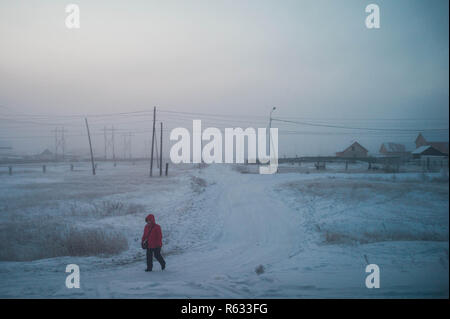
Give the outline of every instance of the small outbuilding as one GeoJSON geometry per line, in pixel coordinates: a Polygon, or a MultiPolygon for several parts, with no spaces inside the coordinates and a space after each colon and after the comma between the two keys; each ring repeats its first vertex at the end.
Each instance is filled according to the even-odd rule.
{"type": "MultiPolygon", "coordinates": [[[[418,148],[422,146],[431,146],[435,149],[448,156],[449,152],[449,142],[444,140],[443,136],[440,136],[440,140],[430,141],[423,136],[420,132],[415,141],[416,147],[417,148],[418,148]]],[[[448,139],[448,134],[447,137],[448,139]]]]}
{"type": "Polygon", "coordinates": [[[381,145],[379,152],[381,155],[388,156],[406,156],[410,153],[406,151],[406,149],[405,145],[397,143],[390,142],[386,142],[381,145]]]}
{"type": "Polygon", "coordinates": [[[336,155],[337,157],[350,158],[363,158],[368,156],[368,150],[365,148],[360,144],[357,142],[355,142],[341,152],[337,152],[336,155]]]}
{"type": "Polygon", "coordinates": [[[54,159],[54,154],[50,151],[47,149],[44,150],[44,151],[39,154],[35,155],[35,158],[41,160],[50,160],[54,159]]]}
{"type": "Polygon", "coordinates": [[[430,145],[423,145],[425,146],[421,146],[416,149],[411,153],[414,159],[419,159],[424,156],[440,156],[444,157],[447,156],[446,154],[437,149],[430,145]]]}

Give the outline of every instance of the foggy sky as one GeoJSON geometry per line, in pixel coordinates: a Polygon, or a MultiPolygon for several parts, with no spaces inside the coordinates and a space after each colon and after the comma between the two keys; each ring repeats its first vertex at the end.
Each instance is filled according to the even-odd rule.
{"type": "MultiPolygon", "coordinates": [[[[155,106],[163,110],[227,115],[249,120],[248,126],[265,127],[271,106],[278,106],[273,117],[306,119],[310,121],[362,127],[448,128],[449,78],[448,1],[402,1],[366,1],[362,0],[328,1],[228,1],[220,0],[198,1],[119,1],[115,0],[33,1],[0,0],[0,142],[14,147],[17,152],[37,152],[47,148],[53,150],[52,128],[64,126],[68,130],[67,145],[68,150],[85,150],[84,123],[81,119],[52,118],[52,116],[101,114],[150,110],[155,106]],[[65,27],[65,6],[70,3],[79,4],[81,12],[81,29],[71,31],[65,27]],[[377,2],[381,12],[381,28],[368,30],[365,26],[365,6],[377,2]],[[24,123],[24,115],[49,115],[44,119],[36,119],[40,124],[24,123]]],[[[358,140],[372,152],[376,152],[381,142],[390,141],[413,143],[416,134],[369,134],[358,131],[304,127],[273,122],[281,129],[308,133],[279,135],[280,155],[328,155],[340,150],[353,140],[358,140]]],[[[130,131],[150,129],[151,116],[126,118],[118,117],[92,119],[96,154],[103,154],[103,136],[100,130],[106,125],[130,131]]],[[[142,152],[150,134],[135,132],[133,142],[135,153],[142,152]]],[[[168,126],[187,126],[190,120],[177,122],[160,116],[168,126]]],[[[119,153],[123,143],[122,137],[117,135],[117,148],[119,153]]],[[[448,140],[448,132],[436,138],[448,140]]]]}

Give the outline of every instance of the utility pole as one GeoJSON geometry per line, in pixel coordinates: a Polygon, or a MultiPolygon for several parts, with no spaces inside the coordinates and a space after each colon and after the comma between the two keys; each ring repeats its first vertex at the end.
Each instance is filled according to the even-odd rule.
{"type": "Polygon", "coordinates": [[[87,118],[85,118],[85,120],[87,131],[89,143],[90,149],[91,159],[93,175],[95,175],[95,167],[93,153],[91,141],[89,129],[87,118]]]}
{"type": "Polygon", "coordinates": [[[124,142],[124,153],[123,157],[125,160],[128,156],[128,159],[130,159],[132,158],[131,145],[131,140],[132,134],[130,131],[129,133],[125,133],[123,134],[124,142]]]}
{"type": "Polygon", "coordinates": [[[114,126],[112,126],[112,143],[113,159],[114,165],[116,165],[115,152],[115,141],[114,126]]]}
{"type": "Polygon", "coordinates": [[[65,144],[66,146],[65,139],[65,132],[67,132],[63,126],[61,129],[56,128],[50,132],[53,132],[55,135],[55,160],[57,160],[58,152],[60,150],[62,154],[62,159],[64,159],[65,155],[65,144]]]}
{"type": "Polygon", "coordinates": [[[270,113],[269,128],[269,149],[268,147],[269,151],[269,157],[270,159],[270,155],[271,141],[272,141],[271,136],[271,131],[272,115],[273,111],[276,110],[276,107],[273,107],[270,113]]]}
{"type": "Polygon", "coordinates": [[[108,158],[108,152],[112,154],[112,158],[114,163],[115,163],[115,130],[113,125],[110,129],[105,126],[103,130],[104,132],[104,160],[106,161],[108,158]]]}
{"type": "Polygon", "coordinates": [[[159,168],[159,162],[158,158],[159,160],[158,149],[158,141],[156,131],[155,134],[155,148],[156,154],[155,161],[156,159],[157,168],[159,168]]]}
{"type": "Polygon", "coordinates": [[[151,152],[150,169],[150,177],[152,176],[153,166],[153,153],[154,145],[155,129],[156,111],[156,107],[154,107],[153,122],[153,126],[152,141],[151,152]]]}
{"type": "Polygon", "coordinates": [[[162,141],[163,131],[163,124],[161,121],[160,126],[161,126],[160,141],[160,159],[159,163],[161,164],[159,164],[160,170],[160,176],[162,176],[162,151],[163,151],[162,147],[163,139],[162,141]]]}
{"type": "Polygon", "coordinates": [[[57,160],[57,156],[58,144],[58,128],[55,128],[52,132],[56,133],[55,134],[55,151],[54,149],[55,160],[57,160]]]}

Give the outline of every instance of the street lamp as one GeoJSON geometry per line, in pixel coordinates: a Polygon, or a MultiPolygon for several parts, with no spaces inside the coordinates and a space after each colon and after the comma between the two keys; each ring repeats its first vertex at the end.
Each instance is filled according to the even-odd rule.
{"type": "Polygon", "coordinates": [[[273,107],[271,110],[270,114],[269,127],[269,156],[270,158],[270,153],[271,137],[271,131],[272,115],[273,111],[276,110],[276,107],[273,107]]]}

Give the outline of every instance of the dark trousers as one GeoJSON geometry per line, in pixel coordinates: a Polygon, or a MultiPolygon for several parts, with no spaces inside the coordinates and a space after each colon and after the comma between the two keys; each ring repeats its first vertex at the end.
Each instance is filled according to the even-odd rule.
{"type": "Polygon", "coordinates": [[[152,270],[153,266],[153,254],[157,260],[160,264],[162,268],[165,268],[165,262],[162,256],[161,255],[161,247],[157,247],[159,248],[149,248],[148,247],[146,256],[147,258],[147,268],[148,270],[152,270]]]}

